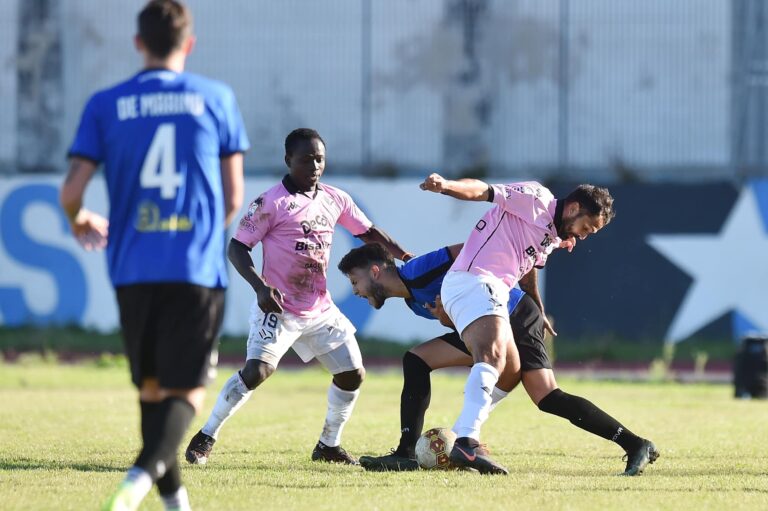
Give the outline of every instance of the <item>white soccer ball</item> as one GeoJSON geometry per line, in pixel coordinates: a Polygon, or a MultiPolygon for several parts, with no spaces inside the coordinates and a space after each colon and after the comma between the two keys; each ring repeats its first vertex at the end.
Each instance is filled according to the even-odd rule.
{"type": "Polygon", "coordinates": [[[439,428],[433,428],[423,433],[416,443],[416,458],[421,468],[426,469],[451,469],[453,466],[449,458],[450,453],[456,439],[456,434],[449,428],[437,427],[439,428]]]}

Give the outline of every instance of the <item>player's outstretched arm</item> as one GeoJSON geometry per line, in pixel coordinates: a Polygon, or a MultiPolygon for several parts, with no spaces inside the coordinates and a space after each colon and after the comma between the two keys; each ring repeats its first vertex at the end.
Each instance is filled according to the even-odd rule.
{"type": "Polygon", "coordinates": [[[384,231],[375,226],[373,226],[366,232],[356,237],[366,243],[379,243],[397,259],[404,261],[406,261],[413,257],[413,254],[406,251],[393,239],[384,231]]]}
{"type": "Polygon", "coordinates": [[[488,201],[490,194],[490,186],[486,183],[479,180],[466,178],[457,180],[447,180],[438,174],[434,173],[427,177],[420,187],[423,190],[444,194],[461,200],[474,201],[488,201]]]}
{"type": "Polygon", "coordinates": [[[96,163],[88,159],[77,157],[71,157],[69,170],[60,191],[60,203],[69,221],[72,232],[76,239],[86,250],[101,249],[106,246],[108,234],[108,223],[107,219],[82,207],[82,199],[88,184],[98,167],[96,163]]]}
{"type": "Polygon", "coordinates": [[[249,249],[246,245],[235,239],[231,239],[228,248],[228,258],[240,275],[249,283],[256,293],[258,305],[264,313],[283,313],[282,305],[283,299],[281,292],[276,288],[269,287],[258,273],[251,257],[249,249]]]}

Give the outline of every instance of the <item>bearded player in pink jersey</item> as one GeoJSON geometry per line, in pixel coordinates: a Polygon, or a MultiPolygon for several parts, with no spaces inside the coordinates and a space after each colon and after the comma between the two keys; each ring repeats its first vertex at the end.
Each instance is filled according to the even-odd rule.
{"type": "MultiPolygon", "coordinates": [[[[513,337],[508,318],[507,302],[510,289],[528,272],[545,264],[548,255],[556,248],[573,249],[577,238],[582,240],[604,227],[614,215],[612,198],[607,189],[583,184],[563,200],[557,200],[548,189],[535,182],[492,185],[473,179],[447,180],[437,174],[432,174],[420,185],[423,190],[449,195],[462,200],[493,202],[496,206],[487,212],[476,225],[442,283],[441,298],[445,311],[472,355],[474,362],[465,386],[463,409],[453,428],[458,437],[449,458],[455,465],[476,469],[482,473],[507,474],[508,470],[491,458],[479,443],[481,426],[488,417],[492,401],[491,394],[499,378],[499,373],[511,364],[515,371],[520,369],[520,360],[513,343],[513,337]]],[[[648,442],[646,450],[649,457],[658,455],[652,443],[648,442]]]]}
{"type": "Polygon", "coordinates": [[[305,363],[315,358],[334,375],[329,389],[327,414],[320,438],[312,453],[311,460],[354,464],[359,463],[340,446],[341,433],[352,412],[365,373],[353,326],[332,301],[326,286],[326,275],[335,225],[340,224],[362,241],[380,243],[397,258],[403,260],[410,256],[385,233],[373,225],[348,194],[338,188],[318,183],[325,167],[325,142],[315,130],[297,128],[285,140],[285,162],[290,171],[282,181],[252,202],[228,248],[229,259],[240,274],[253,287],[257,298],[252,307],[245,366],[226,382],[207,422],[192,439],[186,451],[186,460],[194,464],[206,464],[223,423],[247,401],[253,390],[273,373],[283,355],[292,347],[305,363]],[[263,269],[261,277],[255,267],[249,251],[260,242],[263,250],[263,269]]]}

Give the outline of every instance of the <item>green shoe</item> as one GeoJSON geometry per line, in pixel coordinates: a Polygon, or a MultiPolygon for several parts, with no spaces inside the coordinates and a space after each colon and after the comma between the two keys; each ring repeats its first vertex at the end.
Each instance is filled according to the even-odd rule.
{"type": "Polygon", "coordinates": [[[123,482],[117,490],[102,507],[102,511],[133,511],[137,510],[142,499],[136,497],[133,491],[133,484],[123,482]]]}

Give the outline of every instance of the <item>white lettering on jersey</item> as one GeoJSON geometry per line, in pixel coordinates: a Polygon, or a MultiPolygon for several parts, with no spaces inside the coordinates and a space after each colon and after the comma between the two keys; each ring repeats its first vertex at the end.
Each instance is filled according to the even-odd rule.
{"type": "Polygon", "coordinates": [[[155,93],[143,94],[138,97],[135,95],[119,97],[117,101],[117,107],[118,119],[122,121],[142,117],[152,117],[176,115],[184,115],[201,116],[205,110],[205,101],[202,95],[189,92],[159,92],[155,93]]]}

